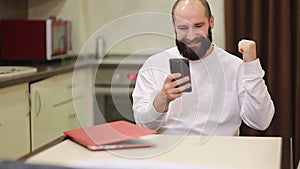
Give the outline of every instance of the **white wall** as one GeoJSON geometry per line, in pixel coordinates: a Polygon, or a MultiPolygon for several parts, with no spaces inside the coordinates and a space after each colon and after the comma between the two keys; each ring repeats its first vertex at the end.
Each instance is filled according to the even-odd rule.
{"type": "Polygon", "coordinates": [[[206,0],[209,2],[211,9],[212,13],[214,16],[215,22],[215,26],[213,30],[213,39],[214,43],[215,43],[220,47],[224,49],[225,49],[225,41],[226,43],[225,34],[225,13],[224,4],[224,0],[206,0]]]}
{"type": "MultiPolygon", "coordinates": [[[[107,49],[111,49],[106,52],[117,54],[130,54],[134,52],[151,48],[162,50],[174,46],[174,37],[170,14],[172,6],[175,0],[29,0],[29,18],[46,18],[51,15],[55,15],[59,18],[68,19],[72,20],[74,26],[75,48],[75,53],[79,53],[88,39],[90,39],[89,46],[93,46],[90,51],[94,52],[96,37],[104,34],[107,49]],[[135,29],[141,32],[141,35],[132,35],[135,29]],[[156,12],[156,14],[150,13],[144,13],[147,12],[156,12]],[[164,32],[160,36],[158,32],[164,32]],[[150,33],[142,33],[144,32],[148,31],[150,33]]],[[[224,0],[208,0],[211,6],[211,9],[215,18],[215,27],[213,30],[213,39],[215,43],[221,47],[225,47],[224,3],[224,0]]]]}

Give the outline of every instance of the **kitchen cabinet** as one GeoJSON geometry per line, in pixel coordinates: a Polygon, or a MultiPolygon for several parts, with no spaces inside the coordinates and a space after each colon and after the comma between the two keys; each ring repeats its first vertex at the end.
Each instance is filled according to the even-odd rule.
{"type": "Polygon", "coordinates": [[[91,100],[91,90],[92,92],[90,76],[91,78],[91,71],[87,68],[54,76],[31,84],[30,87],[31,92],[30,93],[32,102],[31,111],[31,121],[32,143],[32,151],[58,138],[63,135],[63,131],[76,128],[81,127],[81,124],[92,125],[93,118],[92,103],[88,101],[91,100]],[[88,104],[76,106],[76,102],[81,101],[88,104]],[[75,113],[79,111],[77,107],[86,114],[75,113]],[[76,79],[73,83],[73,75],[76,75],[76,79]],[[77,118],[82,117],[84,118],[77,118]]]}
{"type": "Polygon", "coordinates": [[[3,88],[0,89],[0,160],[13,160],[18,158],[30,152],[30,119],[29,115],[30,111],[29,105],[29,100],[28,83],[20,84],[3,88]]]}

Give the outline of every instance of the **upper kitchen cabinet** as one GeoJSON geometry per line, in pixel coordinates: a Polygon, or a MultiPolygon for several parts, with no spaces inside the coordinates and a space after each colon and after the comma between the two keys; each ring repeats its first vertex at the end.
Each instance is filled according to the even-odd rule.
{"type": "Polygon", "coordinates": [[[28,83],[12,86],[0,89],[0,150],[0,160],[7,159],[11,160],[16,159],[30,152],[30,133],[29,104],[29,100],[28,83]]]}

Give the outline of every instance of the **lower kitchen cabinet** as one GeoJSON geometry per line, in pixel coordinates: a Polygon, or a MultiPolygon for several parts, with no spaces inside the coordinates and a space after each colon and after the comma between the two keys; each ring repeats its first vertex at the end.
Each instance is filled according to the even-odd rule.
{"type": "Polygon", "coordinates": [[[44,80],[34,83],[30,85],[31,108],[31,117],[32,145],[32,149],[34,150],[49,142],[49,140],[53,140],[53,139],[58,137],[58,136],[54,130],[55,128],[53,113],[54,111],[53,103],[55,99],[54,97],[55,95],[53,87],[54,81],[54,79],[50,78],[45,80],[44,80]]]}
{"type": "Polygon", "coordinates": [[[30,132],[29,101],[28,83],[26,83],[17,85],[3,88],[0,89],[0,160],[14,160],[30,152],[30,132]]]}
{"type": "Polygon", "coordinates": [[[76,128],[81,127],[81,123],[84,123],[86,125],[92,125],[93,118],[93,112],[90,107],[93,107],[93,103],[88,101],[93,99],[91,99],[91,79],[89,79],[91,76],[91,72],[87,69],[82,69],[77,71],[54,76],[31,84],[30,86],[31,104],[31,124],[32,150],[35,150],[40,147],[62,136],[64,131],[67,130],[76,128]],[[92,104],[86,104],[83,106],[78,106],[84,110],[85,114],[77,113],[76,104],[77,101],[82,99],[86,102],[92,104]],[[77,78],[80,83],[73,82],[73,74],[74,74],[80,77],[80,81],[77,76],[77,78]],[[84,120],[78,117],[83,115],[84,120]],[[79,91],[77,92],[74,95],[74,91],[79,91]]]}
{"type": "Polygon", "coordinates": [[[57,137],[61,136],[63,131],[80,127],[80,124],[76,113],[74,109],[73,101],[68,101],[54,105],[53,118],[53,123],[54,123],[56,127],[54,127],[54,132],[57,133],[57,137]]]}

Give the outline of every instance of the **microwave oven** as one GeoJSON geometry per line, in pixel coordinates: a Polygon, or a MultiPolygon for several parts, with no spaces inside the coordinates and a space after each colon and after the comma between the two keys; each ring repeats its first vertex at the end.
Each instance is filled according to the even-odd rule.
{"type": "Polygon", "coordinates": [[[73,50],[72,35],[72,28],[71,21],[63,20],[53,20],[50,19],[46,20],[0,20],[0,28],[1,32],[0,36],[1,40],[0,42],[1,48],[0,47],[1,54],[0,58],[3,60],[10,60],[14,61],[18,60],[27,61],[45,61],[68,57],[71,56],[73,50]]]}

